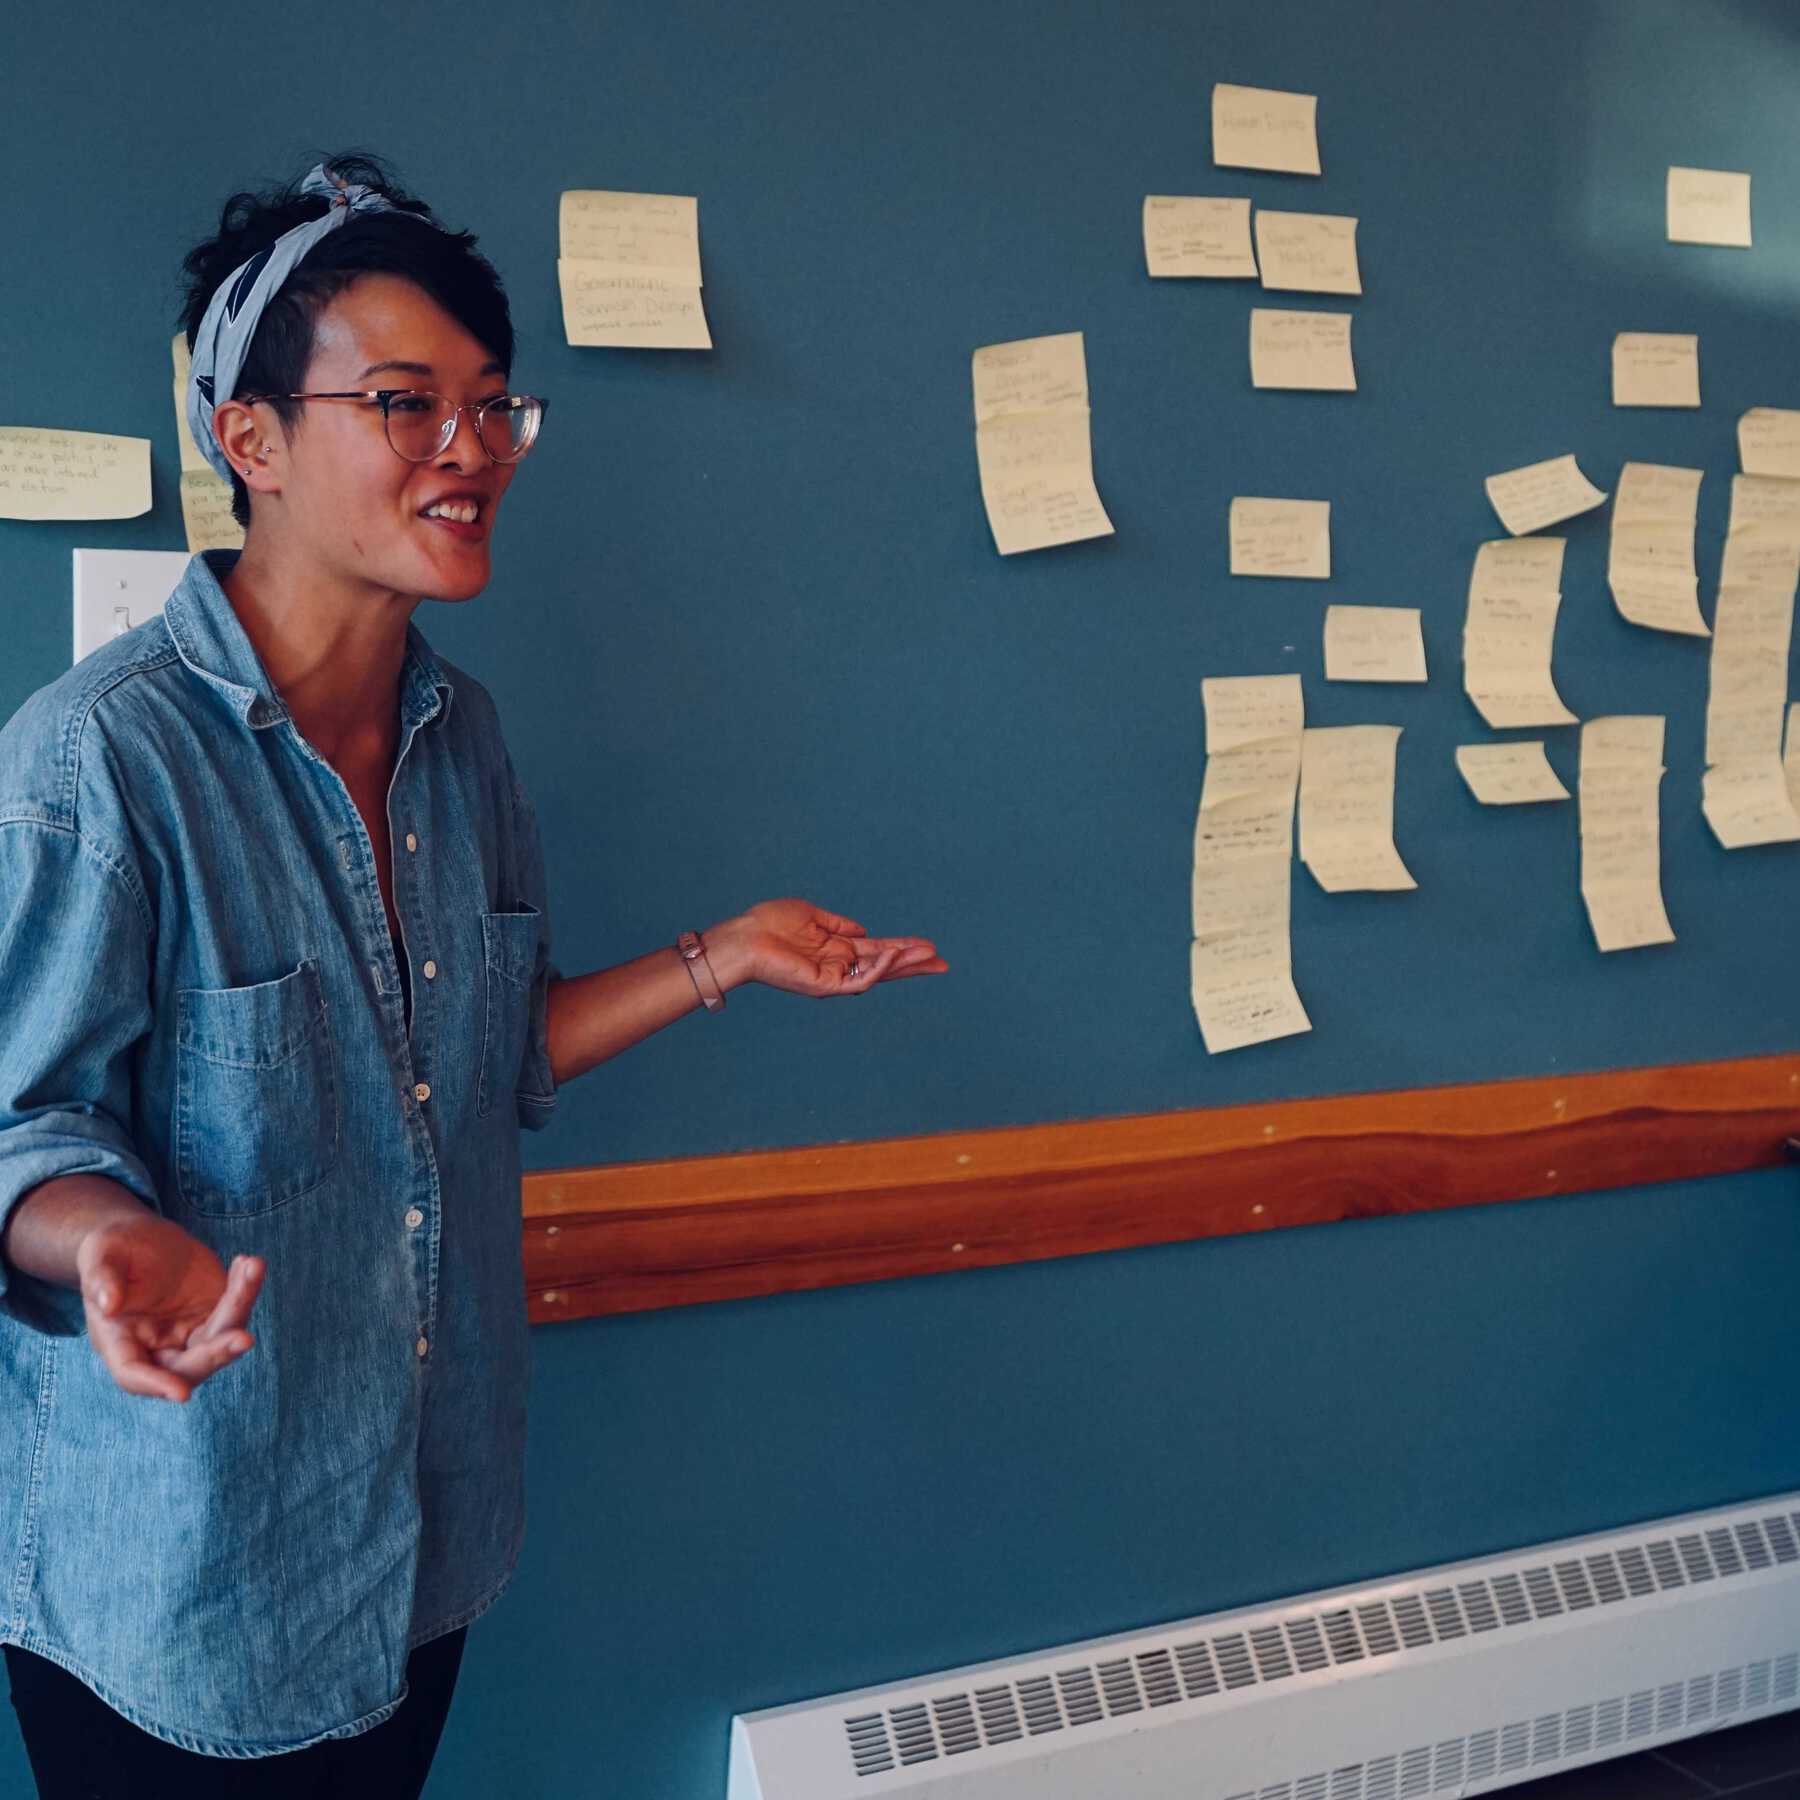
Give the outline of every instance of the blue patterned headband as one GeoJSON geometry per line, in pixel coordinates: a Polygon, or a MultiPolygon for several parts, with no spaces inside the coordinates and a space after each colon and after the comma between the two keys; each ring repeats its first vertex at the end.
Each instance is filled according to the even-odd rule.
{"type": "Polygon", "coordinates": [[[260,316],[296,266],[326,234],[358,215],[398,209],[383,195],[365,185],[346,182],[321,162],[302,181],[300,193],[325,197],[332,202],[325,213],[292,229],[240,266],[214,293],[193,343],[185,413],[193,441],[215,470],[228,481],[238,472],[224,455],[213,430],[214,401],[231,399],[260,316]]]}

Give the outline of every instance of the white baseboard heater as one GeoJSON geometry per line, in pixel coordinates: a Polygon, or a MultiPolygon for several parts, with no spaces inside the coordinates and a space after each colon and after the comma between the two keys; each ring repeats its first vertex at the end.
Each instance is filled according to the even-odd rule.
{"type": "Polygon", "coordinates": [[[732,1722],[728,1800],[1382,1800],[1479,1793],[1800,1705],[1800,1492],[1432,1569],[738,1716],[732,1722]]]}

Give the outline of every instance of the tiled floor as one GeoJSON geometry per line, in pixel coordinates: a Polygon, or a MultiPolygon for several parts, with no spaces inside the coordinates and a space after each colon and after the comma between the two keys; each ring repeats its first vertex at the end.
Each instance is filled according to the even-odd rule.
{"type": "Polygon", "coordinates": [[[1790,1712],[1673,1743],[1665,1747],[1572,1770],[1504,1790],[1507,1796],[1527,1800],[1708,1800],[1727,1793],[1737,1800],[1800,1800],[1800,1712],[1790,1712]]]}

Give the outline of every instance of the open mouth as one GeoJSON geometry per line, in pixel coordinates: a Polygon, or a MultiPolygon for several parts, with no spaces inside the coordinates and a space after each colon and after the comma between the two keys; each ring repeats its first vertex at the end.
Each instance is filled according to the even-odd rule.
{"type": "Polygon", "coordinates": [[[488,531],[487,508],[483,503],[472,500],[451,500],[437,503],[423,510],[419,516],[431,525],[441,528],[466,541],[480,540],[488,531]]]}

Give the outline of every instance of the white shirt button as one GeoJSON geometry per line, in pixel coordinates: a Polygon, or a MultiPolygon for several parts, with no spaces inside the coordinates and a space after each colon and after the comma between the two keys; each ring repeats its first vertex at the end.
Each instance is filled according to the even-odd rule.
{"type": "Polygon", "coordinates": [[[437,971],[437,966],[434,960],[427,960],[423,966],[423,973],[428,980],[435,979],[437,971]]]}
{"type": "Polygon", "coordinates": [[[431,1088],[427,1082],[419,1082],[414,1089],[414,1096],[418,1101],[423,1102],[429,1099],[431,1094],[431,1088]]]}
{"type": "Polygon", "coordinates": [[[420,1336],[417,1340],[415,1348],[418,1357],[423,1358],[427,1354],[428,1348],[428,1341],[424,1336],[420,1336]]]}
{"type": "Polygon", "coordinates": [[[409,1228],[417,1229],[422,1223],[424,1215],[421,1210],[415,1207],[408,1210],[405,1216],[405,1222],[409,1228]]]}
{"type": "Polygon", "coordinates": [[[416,852],[418,839],[414,833],[408,832],[405,839],[406,847],[409,852],[416,852]]]}

